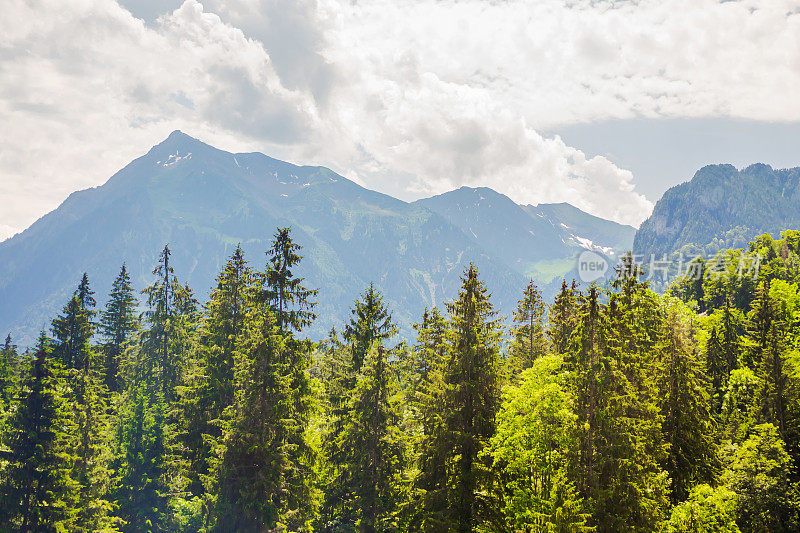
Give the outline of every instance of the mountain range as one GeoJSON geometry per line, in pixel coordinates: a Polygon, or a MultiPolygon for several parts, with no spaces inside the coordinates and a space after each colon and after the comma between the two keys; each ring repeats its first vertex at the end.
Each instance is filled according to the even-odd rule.
{"type": "Polygon", "coordinates": [[[682,253],[691,256],[699,254],[708,257],[722,249],[744,247],[756,236],[770,232],[775,238],[784,229],[800,229],[800,168],[777,170],[765,164],[754,164],[740,170],[729,164],[706,166],[697,171],[691,180],[669,189],[656,204],[652,214],[637,231],[633,245],[634,253],[646,256],[682,253]]]}
{"type": "Polygon", "coordinates": [[[64,305],[83,273],[87,272],[101,304],[122,263],[127,265],[137,290],[149,285],[158,252],[169,242],[175,271],[182,282],[188,282],[201,302],[206,298],[214,279],[237,244],[241,244],[253,268],[263,269],[266,250],[277,227],[292,226],[294,240],[303,246],[304,259],[299,274],[305,276],[309,286],[320,288],[317,320],[307,332],[311,338],[324,336],[331,327],[342,328],[354,300],[372,281],[382,291],[403,334],[409,336],[425,307],[439,306],[456,295],[462,270],[471,262],[477,265],[499,311],[508,316],[530,277],[543,286],[549,299],[565,274],[574,269],[576,256],[585,248],[613,257],[631,248],[636,229],[587,214],[568,204],[519,205],[491,188],[463,188],[410,203],[365,188],[322,166],[297,166],[257,153],[232,153],[217,149],[176,130],[168,138],[123,168],[101,186],[73,193],[57,208],[14,237],[0,243],[0,332],[9,331],[22,346],[31,342],[64,305]]]}

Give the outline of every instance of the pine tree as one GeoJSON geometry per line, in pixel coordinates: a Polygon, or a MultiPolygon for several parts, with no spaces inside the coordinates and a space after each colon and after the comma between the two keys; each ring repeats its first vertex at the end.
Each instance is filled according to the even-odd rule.
{"type": "Polygon", "coordinates": [[[178,389],[179,397],[175,409],[177,454],[183,464],[181,468],[190,492],[199,497],[205,492],[203,479],[210,475],[212,448],[222,437],[220,421],[226,408],[234,402],[235,361],[242,346],[248,322],[255,310],[254,298],[257,290],[253,273],[248,266],[241,247],[237,247],[217,278],[217,286],[212,292],[200,327],[197,353],[185,385],[178,389]]]}
{"type": "Polygon", "coordinates": [[[377,344],[367,354],[349,405],[350,414],[337,443],[342,453],[339,459],[340,464],[334,484],[348,489],[349,501],[342,502],[343,508],[354,510],[354,525],[361,531],[368,533],[394,530],[393,518],[398,502],[398,482],[403,464],[404,451],[398,432],[399,414],[391,399],[394,387],[384,348],[377,344]]]}
{"type": "Polygon", "coordinates": [[[511,367],[514,375],[532,366],[534,360],[544,355],[547,351],[546,340],[543,329],[543,318],[545,307],[542,296],[532,279],[525,289],[523,297],[519,302],[514,314],[514,326],[512,327],[513,343],[511,347],[511,367]]]}
{"type": "Polygon", "coordinates": [[[344,332],[344,339],[352,345],[352,369],[354,373],[359,371],[367,352],[374,342],[382,342],[396,334],[397,329],[379,291],[375,289],[374,284],[372,282],[362,295],[361,299],[356,301],[354,306],[351,310],[352,317],[344,332]]]}
{"type": "Polygon", "coordinates": [[[267,251],[268,261],[268,267],[264,277],[264,283],[266,287],[264,294],[266,300],[272,308],[280,331],[289,330],[300,331],[311,323],[317,317],[312,311],[316,303],[310,300],[317,294],[317,290],[305,288],[302,284],[305,278],[295,277],[292,270],[303,258],[297,253],[301,250],[301,246],[293,242],[290,233],[290,228],[279,228],[276,233],[271,248],[267,251]]]}
{"type": "Polygon", "coordinates": [[[120,390],[119,375],[119,367],[125,345],[139,328],[139,319],[135,312],[137,304],[133,291],[129,274],[124,263],[112,286],[108,301],[100,319],[99,330],[105,340],[104,347],[105,358],[104,369],[104,380],[107,387],[112,393],[120,390]]]}
{"type": "Polygon", "coordinates": [[[69,531],[74,523],[76,499],[76,485],[70,476],[70,466],[72,462],[68,447],[69,435],[72,428],[64,407],[57,376],[60,371],[58,364],[50,357],[47,339],[41,332],[35,355],[22,385],[17,408],[9,423],[9,427],[7,464],[3,468],[3,479],[1,488],[0,523],[4,531],[69,531]]]}
{"type": "Polygon", "coordinates": [[[694,355],[687,327],[673,310],[669,310],[664,341],[660,348],[661,354],[661,371],[660,384],[663,420],[662,428],[664,439],[669,446],[667,458],[665,464],[671,480],[671,499],[674,504],[686,500],[692,486],[699,483],[711,483],[720,467],[715,451],[713,439],[714,432],[710,410],[710,399],[704,388],[704,379],[694,355]]]}
{"type": "Polygon", "coordinates": [[[293,388],[293,373],[288,369],[287,340],[278,329],[270,311],[255,322],[236,362],[236,395],[233,411],[234,415],[220,450],[221,455],[210,493],[217,495],[211,506],[212,531],[266,531],[282,525],[294,531],[305,530],[311,517],[312,491],[310,475],[314,457],[305,437],[309,412],[297,412],[298,406],[303,405],[310,409],[310,403],[297,401],[296,395],[308,396],[308,388],[298,391],[293,388]]]}
{"type": "Polygon", "coordinates": [[[710,381],[710,393],[714,413],[718,416],[721,412],[725,391],[729,374],[726,369],[727,363],[723,346],[719,338],[715,325],[706,344],[706,372],[710,381]]]}
{"type": "Polygon", "coordinates": [[[488,458],[481,454],[495,430],[495,415],[499,407],[498,356],[499,329],[488,291],[478,277],[477,269],[471,264],[462,277],[462,286],[456,300],[448,305],[449,318],[448,361],[444,374],[443,388],[436,401],[428,407],[439,412],[437,425],[423,443],[421,460],[415,486],[420,496],[420,529],[427,531],[457,530],[463,532],[471,531],[489,512],[491,503],[485,494],[490,482],[488,474],[488,458]]]}
{"type": "Polygon", "coordinates": [[[567,285],[566,280],[562,280],[561,288],[553,304],[550,308],[548,316],[549,320],[549,326],[547,334],[553,349],[555,353],[563,354],[567,352],[570,336],[574,330],[576,324],[577,310],[577,301],[578,293],[577,286],[574,280],[571,288],[567,285]]]}
{"type": "Polygon", "coordinates": [[[118,516],[126,523],[121,529],[126,533],[165,533],[166,494],[168,489],[165,481],[166,457],[164,428],[166,416],[166,407],[158,392],[154,393],[147,392],[142,384],[135,384],[125,393],[128,397],[127,408],[122,414],[118,440],[119,444],[118,453],[121,459],[117,474],[119,478],[115,495],[119,505],[118,516]]]}
{"type": "Polygon", "coordinates": [[[54,352],[65,369],[80,369],[92,357],[90,343],[94,330],[92,319],[94,312],[90,309],[94,304],[93,294],[88,285],[88,279],[85,273],[79,286],[58,317],[52,323],[52,330],[56,340],[54,352]]]}

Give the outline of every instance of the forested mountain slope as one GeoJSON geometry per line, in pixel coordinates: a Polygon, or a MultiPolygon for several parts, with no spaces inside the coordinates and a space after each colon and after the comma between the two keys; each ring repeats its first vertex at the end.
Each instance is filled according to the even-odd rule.
{"type": "Polygon", "coordinates": [[[759,234],[769,233],[776,237],[782,229],[800,227],[800,168],[776,170],[765,164],[754,164],[740,171],[731,165],[709,165],[698,170],[690,181],[669,189],[655,206],[653,214],[642,224],[635,237],[633,250],[638,254],[668,254],[679,251],[692,254],[701,253],[709,257],[721,249],[742,247],[759,234]]]}

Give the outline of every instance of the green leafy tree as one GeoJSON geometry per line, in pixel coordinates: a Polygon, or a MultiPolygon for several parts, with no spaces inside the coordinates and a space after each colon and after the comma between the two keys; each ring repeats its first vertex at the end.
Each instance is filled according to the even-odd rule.
{"type": "Polygon", "coordinates": [[[493,460],[493,467],[504,481],[503,513],[506,527],[513,531],[546,531],[577,532],[587,530],[586,523],[588,516],[583,508],[583,502],[569,481],[567,472],[576,442],[576,416],[572,409],[574,400],[560,354],[537,358],[529,369],[522,373],[519,385],[504,390],[502,406],[497,416],[497,433],[491,438],[488,452],[493,460]]]}
{"type": "Polygon", "coordinates": [[[742,532],[784,532],[797,531],[800,526],[800,498],[797,485],[792,481],[794,465],[776,428],[771,424],[761,424],[753,428],[752,434],[734,453],[730,464],[723,477],[726,487],[737,494],[737,523],[742,532]]]}
{"type": "Polygon", "coordinates": [[[665,533],[741,533],[736,523],[736,494],[723,487],[713,488],[707,484],[701,484],[692,488],[687,500],[674,507],[664,529],[665,533]]]}

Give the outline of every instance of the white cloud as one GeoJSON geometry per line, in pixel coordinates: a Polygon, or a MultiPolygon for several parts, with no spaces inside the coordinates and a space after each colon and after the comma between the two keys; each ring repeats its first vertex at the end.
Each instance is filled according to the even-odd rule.
{"type": "Polygon", "coordinates": [[[72,0],[68,2],[10,0],[0,23],[0,190],[0,223],[22,227],[53,207],[73,190],[101,183],[117,169],[177,128],[224,148],[265,151],[277,157],[326,165],[371,187],[409,198],[466,184],[491,186],[520,202],[566,201],[595,214],[635,225],[648,214],[652,204],[633,190],[633,175],[601,157],[587,159],[583,153],[539,132],[564,124],[613,118],[726,116],[759,120],[800,121],[800,0],[740,1],[689,0],[492,2],[475,0],[336,1],[210,0],[204,6],[192,0],[148,25],[111,0],[72,0]]]}
{"type": "Polygon", "coordinates": [[[4,224],[0,224],[0,242],[4,241],[14,235],[20,231],[20,229],[4,224]]]}

